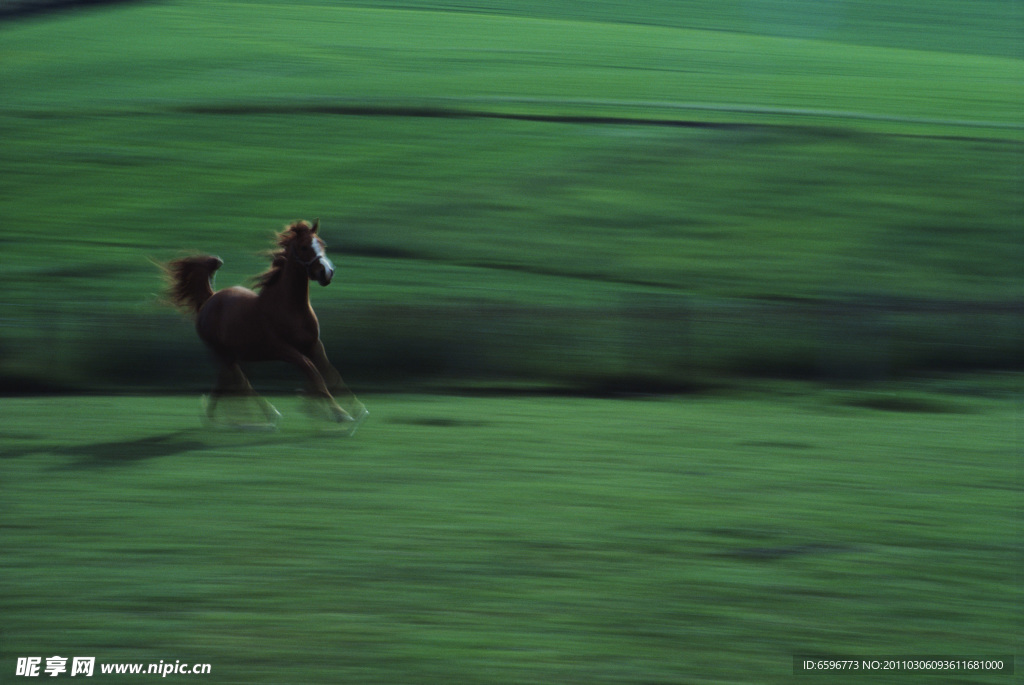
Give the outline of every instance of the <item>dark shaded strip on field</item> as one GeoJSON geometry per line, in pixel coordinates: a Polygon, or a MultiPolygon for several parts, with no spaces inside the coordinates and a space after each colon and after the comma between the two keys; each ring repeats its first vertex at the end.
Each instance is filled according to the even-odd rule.
{"type": "Polygon", "coordinates": [[[277,114],[441,118],[484,118],[555,123],[603,125],[628,125],[728,129],[741,129],[794,126],[767,121],[724,122],[678,116],[679,112],[704,112],[712,114],[801,119],[847,120],[910,125],[976,129],[1024,130],[1024,124],[1017,122],[944,119],[852,111],[765,107],[755,105],[649,101],[521,98],[454,97],[419,100],[409,103],[324,100],[301,101],[214,103],[190,105],[171,105],[170,109],[181,113],[231,115],[277,114]],[[666,116],[640,116],[580,113],[588,109],[663,111],[666,116]],[[572,113],[558,112],[518,111],[501,107],[557,108],[572,109],[572,113]]]}
{"type": "Polygon", "coordinates": [[[1024,124],[1012,122],[934,119],[834,110],[811,110],[694,103],[648,103],[641,101],[594,101],[486,98],[439,98],[409,103],[350,101],[263,101],[187,104],[165,101],[140,101],[132,105],[109,108],[102,106],[55,110],[37,109],[0,109],[0,115],[33,119],[72,119],[98,116],[111,117],[157,116],[163,114],[230,116],[290,115],[297,116],[334,116],[442,119],[488,119],[558,124],[654,127],[728,130],[756,130],[779,129],[820,130],[834,136],[853,133],[857,130],[826,122],[864,122],[905,126],[906,130],[883,130],[875,132],[885,135],[971,141],[981,140],[1016,145],[1022,143],[1009,132],[1024,132],[1024,124]],[[597,108],[630,112],[664,110],[665,116],[644,116],[624,114],[589,114],[582,110],[597,108]],[[683,111],[702,112],[723,117],[749,117],[745,120],[726,121],[678,116],[683,111]],[[572,111],[519,111],[501,106],[528,106],[544,109],[559,109],[572,111]],[[475,103],[495,105],[493,109],[474,107],[475,103]]]}
{"type": "MultiPolygon", "coordinates": [[[[868,381],[948,371],[1020,370],[1024,359],[1024,301],[935,301],[904,298],[797,300],[702,298],[684,295],[635,293],[580,307],[464,301],[398,304],[356,302],[318,307],[325,338],[353,381],[389,387],[423,381],[453,388],[472,383],[526,382],[548,384],[583,394],[678,393],[697,390],[727,378],[763,377],[868,381]]],[[[23,351],[0,367],[0,392],[19,394],[54,388],[158,388],[194,391],[208,386],[210,369],[202,349],[173,311],[135,311],[129,327],[114,309],[95,311],[39,308],[3,320],[10,344],[23,351]],[[109,353],[109,334],[114,322],[128,333],[114,356],[109,353]]],[[[941,407],[872,403],[874,409],[937,412],[941,407]]]]}
{"type": "Polygon", "coordinates": [[[477,118],[552,123],[607,125],[633,125],[702,128],[739,129],[764,126],[760,124],[727,123],[674,118],[639,117],[577,114],[554,114],[468,109],[423,105],[402,106],[398,105],[350,104],[300,104],[241,103],[233,104],[188,105],[173,108],[178,112],[192,114],[241,115],[275,114],[392,117],[464,119],[477,118]]]}
{"type": "Polygon", "coordinates": [[[147,0],[0,0],[0,20],[21,18],[36,15],[40,15],[56,11],[82,9],[110,5],[134,3],[138,4],[147,0]]]}

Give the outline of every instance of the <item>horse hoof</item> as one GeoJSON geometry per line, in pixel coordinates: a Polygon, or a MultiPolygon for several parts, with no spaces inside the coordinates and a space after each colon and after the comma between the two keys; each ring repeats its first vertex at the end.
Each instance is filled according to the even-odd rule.
{"type": "Polygon", "coordinates": [[[335,426],[329,431],[342,437],[351,437],[356,431],[361,423],[369,413],[363,408],[353,416],[346,411],[340,408],[332,411],[331,417],[335,426]]]}
{"type": "Polygon", "coordinates": [[[205,394],[200,397],[200,421],[203,426],[209,428],[215,426],[215,421],[210,403],[211,401],[208,395],[205,394]]]}
{"type": "Polygon", "coordinates": [[[354,415],[347,415],[347,419],[341,425],[343,437],[350,437],[354,435],[362,423],[369,416],[369,411],[362,405],[354,415]]]}

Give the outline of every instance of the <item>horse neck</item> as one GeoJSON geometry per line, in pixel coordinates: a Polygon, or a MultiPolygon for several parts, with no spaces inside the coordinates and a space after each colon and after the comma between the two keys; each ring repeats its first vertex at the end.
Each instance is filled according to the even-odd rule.
{"type": "Polygon", "coordinates": [[[282,267],[282,271],[274,283],[264,289],[262,294],[269,298],[282,301],[289,307],[296,307],[309,306],[309,279],[305,268],[293,259],[288,259],[282,267]]]}

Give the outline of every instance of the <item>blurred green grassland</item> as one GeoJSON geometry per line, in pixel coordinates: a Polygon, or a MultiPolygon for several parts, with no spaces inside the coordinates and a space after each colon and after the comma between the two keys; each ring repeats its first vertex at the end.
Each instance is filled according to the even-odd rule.
{"type": "Polygon", "coordinates": [[[219,254],[226,262],[217,285],[233,285],[263,269],[271,232],[293,218],[319,216],[340,276],[330,288],[312,291],[328,347],[347,373],[372,377],[514,377],[566,384],[661,380],[670,387],[758,372],[773,375],[876,377],[951,369],[1017,368],[1021,358],[1021,111],[1020,10],[1012,3],[830,3],[827,8],[799,3],[647,3],[642,8],[614,3],[474,3],[470,13],[453,3],[386,4],[213,2],[142,4],[8,22],[0,30],[5,72],[0,112],[4,269],[1,379],[7,388],[154,386],[204,383],[209,370],[187,324],[156,304],[160,282],[152,263],[192,250],[219,254]]]}
{"type": "MultiPolygon", "coordinates": [[[[402,683],[791,683],[794,654],[1011,655],[1020,644],[1020,452],[1022,99],[1020,2],[601,1],[309,2],[146,2],[0,22],[0,392],[69,389],[94,394],[6,397],[0,435],[1,657],[12,673],[17,656],[96,655],[98,662],[210,662],[215,682],[402,683]],[[374,414],[350,441],[303,417],[292,369],[253,370],[252,380],[285,414],[276,434],[201,429],[198,401],[162,391],[199,392],[215,375],[187,321],[160,303],[160,262],[194,250],[221,255],[220,287],[262,272],[273,233],[291,219],[318,217],[338,272],[330,287],[311,290],[330,356],[374,414]],[[883,380],[919,374],[929,381],[818,385],[791,379],[883,380]],[[671,391],[724,386],[728,391],[676,396],[671,391]]],[[[1007,676],[960,672],[950,682],[1006,684],[1007,676]]],[[[901,673],[885,682],[922,683],[921,673],[901,673]]]]}
{"type": "MultiPolygon", "coordinates": [[[[780,396],[777,387],[769,395],[665,397],[657,400],[383,394],[364,397],[374,416],[355,438],[341,442],[303,422],[293,397],[272,398],[286,415],[276,435],[194,429],[198,404],[175,397],[8,398],[0,459],[8,488],[0,592],[5,618],[4,665],[28,654],[95,654],[100,662],[179,659],[212,664],[215,682],[404,683],[791,683],[793,654],[1012,654],[1019,643],[1019,438],[1014,437],[1017,407],[1001,398],[929,395],[895,404],[890,393],[833,390],[780,396]]],[[[948,682],[1004,684],[1008,676],[961,672],[948,682]]],[[[886,683],[921,683],[921,673],[887,674],[886,683]]]]}

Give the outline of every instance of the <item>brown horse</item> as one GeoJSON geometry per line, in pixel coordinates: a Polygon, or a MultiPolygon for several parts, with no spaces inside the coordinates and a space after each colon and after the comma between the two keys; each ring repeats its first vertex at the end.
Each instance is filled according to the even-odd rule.
{"type": "Polygon", "coordinates": [[[281,416],[270,403],[256,394],[240,367],[240,363],[277,360],[288,362],[298,367],[307,378],[309,394],[324,406],[331,419],[344,425],[350,435],[369,413],[345,385],[340,375],[328,360],[319,335],[319,322],[309,302],[309,280],[315,280],[322,286],[328,285],[334,276],[334,266],[325,253],[325,244],[318,234],[318,219],[312,224],[305,221],[294,222],[278,235],[271,268],[255,278],[256,292],[238,285],[213,292],[213,276],[224,262],[217,256],[186,257],[169,262],[165,268],[170,285],[168,294],[172,304],[194,315],[197,333],[220,365],[219,381],[208,398],[206,417],[213,422],[218,402],[224,395],[255,398],[266,419],[268,427],[274,427],[281,416]],[[345,410],[332,396],[332,390],[344,396],[345,410]]]}

